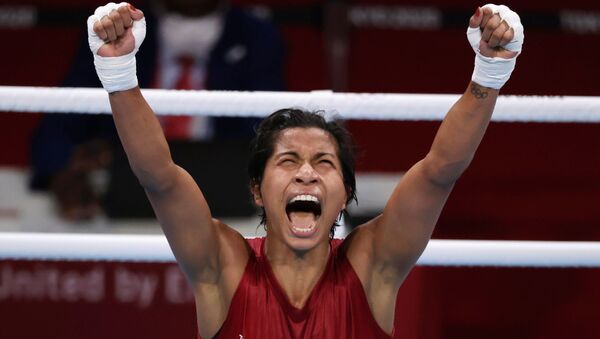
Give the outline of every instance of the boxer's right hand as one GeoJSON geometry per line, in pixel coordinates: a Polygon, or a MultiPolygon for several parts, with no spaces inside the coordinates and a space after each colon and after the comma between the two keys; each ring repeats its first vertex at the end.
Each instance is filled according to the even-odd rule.
{"type": "Polygon", "coordinates": [[[98,76],[106,90],[110,93],[133,88],[137,86],[136,67],[135,55],[145,37],[146,29],[144,14],[126,2],[118,4],[112,3],[97,8],[87,21],[88,35],[88,42],[94,57],[94,62],[98,76]]]}
{"type": "Polygon", "coordinates": [[[131,53],[134,49],[135,45],[135,41],[133,31],[134,22],[145,17],[143,12],[135,8],[129,4],[124,3],[117,5],[116,9],[111,9],[113,6],[108,5],[98,8],[94,14],[88,19],[92,25],[93,32],[103,43],[97,51],[97,54],[104,57],[110,57],[119,56],[131,53]],[[108,14],[104,14],[109,10],[108,14]]]}

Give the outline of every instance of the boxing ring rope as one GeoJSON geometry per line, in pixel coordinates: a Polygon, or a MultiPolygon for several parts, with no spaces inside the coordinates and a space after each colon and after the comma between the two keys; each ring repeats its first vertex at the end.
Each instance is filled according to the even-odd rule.
{"type": "MultiPolygon", "coordinates": [[[[120,235],[98,234],[57,234],[35,233],[0,233],[0,259],[29,260],[105,261],[162,262],[174,262],[175,260],[164,235],[120,235]]],[[[596,268],[600,267],[600,242],[515,241],[438,240],[434,239],[429,244],[417,264],[425,266],[484,266],[507,267],[581,267],[596,268]]]]}
{"type": "MultiPolygon", "coordinates": [[[[301,107],[309,109],[320,109],[345,119],[388,120],[441,120],[460,95],[442,94],[384,94],[334,93],[330,91],[292,92],[184,91],[144,89],[144,95],[157,114],[169,114],[262,117],[282,107],[301,107]]],[[[418,262],[421,266],[490,266],[513,267],[600,267],[600,242],[501,241],[449,240],[432,240],[418,262]]],[[[56,260],[173,262],[174,258],[164,236],[154,235],[0,233],[0,260],[12,259],[21,260],[56,260]]],[[[600,97],[554,96],[500,96],[492,121],[505,122],[586,123],[600,123],[600,97]]],[[[88,113],[92,114],[111,113],[106,93],[103,89],[87,88],[64,88],[0,86],[0,112],[88,113]]]]}
{"type": "MultiPolygon", "coordinates": [[[[345,119],[388,120],[441,120],[459,96],[450,94],[377,94],[355,93],[334,93],[330,91],[296,92],[249,92],[227,91],[186,91],[146,89],[142,92],[157,114],[166,115],[171,114],[194,115],[262,117],[278,109],[286,107],[301,107],[309,109],[321,109],[345,119]]],[[[600,97],[564,96],[501,96],[498,100],[492,121],[505,122],[547,122],[600,123],[600,97]]],[[[110,107],[104,89],[88,88],[12,87],[0,85],[0,111],[11,112],[88,113],[92,114],[110,113],[110,107]]]]}

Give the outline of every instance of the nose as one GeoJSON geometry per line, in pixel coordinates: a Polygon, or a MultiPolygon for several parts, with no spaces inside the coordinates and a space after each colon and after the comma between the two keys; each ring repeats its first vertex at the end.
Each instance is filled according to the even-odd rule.
{"type": "Polygon", "coordinates": [[[312,166],[308,163],[304,163],[298,170],[295,176],[295,182],[301,184],[307,184],[316,183],[318,180],[318,175],[312,166]]]}

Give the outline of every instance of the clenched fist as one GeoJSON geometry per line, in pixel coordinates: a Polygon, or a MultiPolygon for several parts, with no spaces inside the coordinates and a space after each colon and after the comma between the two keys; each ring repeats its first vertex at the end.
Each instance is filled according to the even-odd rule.
{"type": "Polygon", "coordinates": [[[144,39],[146,31],[146,26],[143,12],[136,9],[130,4],[124,2],[119,4],[111,3],[97,8],[87,21],[88,35],[88,43],[93,54],[96,71],[104,87],[109,93],[133,88],[137,86],[136,67],[135,55],[144,39]]]}
{"type": "Polygon", "coordinates": [[[106,15],[97,20],[97,15],[90,17],[94,22],[92,26],[94,32],[104,43],[97,51],[98,55],[105,57],[111,57],[124,55],[132,52],[135,46],[134,36],[132,28],[136,20],[141,20],[145,15],[139,10],[135,9],[132,5],[126,4],[113,9],[106,15]]]}
{"type": "Polygon", "coordinates": [[[478,9],[470,19],[467,34],[468,40],[476,54],[475,67],[472,80],[482,86],[496,89],[500,89],[509,78],[516,64],[516,57],[520,54],[524,38],[523,27],[517,14],[504,5],[488,4],[478,9]]]}

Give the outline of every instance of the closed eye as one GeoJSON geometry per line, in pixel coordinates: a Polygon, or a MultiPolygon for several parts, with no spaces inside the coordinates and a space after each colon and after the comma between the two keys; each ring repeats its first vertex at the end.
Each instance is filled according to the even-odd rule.
{"type": "Polygon", "coordinates": [[[330,166],[335,169],[337,169],[336,163],[335,160],[336,159],[335,155],[331,153],[324,152],[322,153],[318,153],[315,158],[317,160],[316,164],[323,164],[329,166],[330,166]]]}
{"type": "Polygon", "coordinates": [[[324,159],[320,160],[319,159],[319,164],[324,164],[335,168],[335,164],[330,160],[324,159]]]}
{"type": "Polygon", "coordinates": [[[278,164],[282,165],[289,164],[293,164],[296,162],[293,159],[289,158],[283,158],[285,159],[281,159],[278,164]]]}

